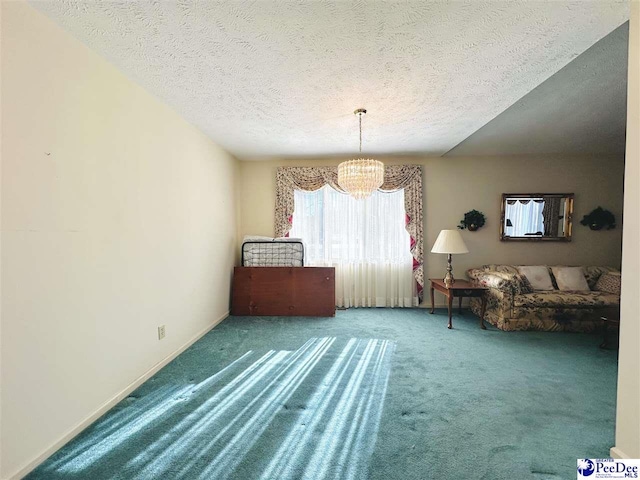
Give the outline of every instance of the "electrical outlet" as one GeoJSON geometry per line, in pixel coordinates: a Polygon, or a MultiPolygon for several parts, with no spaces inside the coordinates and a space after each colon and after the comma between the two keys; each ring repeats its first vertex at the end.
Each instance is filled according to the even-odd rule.
{"type": "Polygon", "coordinates": [[[158,327],[158,339],[161,340],[165,337],[165,325],[162,325],[158,327]]]}

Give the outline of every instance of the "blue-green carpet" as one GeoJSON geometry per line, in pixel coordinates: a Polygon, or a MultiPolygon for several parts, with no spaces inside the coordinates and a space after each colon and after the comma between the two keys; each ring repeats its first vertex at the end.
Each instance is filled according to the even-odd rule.
{"type": "Polygon", "coordinates": [[[349,309],[329,318],[230,317],[208,334],[29,475],[28,479],[323,479],[576,479],[576,458],[607,457],[614,440],[616,352],[599,349],[598,335],[481,330],[475,317],[468,313],[454,317],[454,330],[447,330],[444,310],[431,315],[424,309],[349,309]]]}

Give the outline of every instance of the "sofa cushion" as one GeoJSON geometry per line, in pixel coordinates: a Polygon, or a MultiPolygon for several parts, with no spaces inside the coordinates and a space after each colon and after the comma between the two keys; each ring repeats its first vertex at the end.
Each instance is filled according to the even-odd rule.
{"type": "Polygon", "coordinates": [[[564,291],[591,291],[585,277],[582,267],[551,267],[554,276],[559,290],[564,291]]]}
{"type": "Polygon", "coordinates": [[[482,285],[489,288],[496,288],[503,291],[515,294],[529,293],[533,292],[533,289],[525,276],[518,273],[517,269],[511,266],[493,265],[483,265],[481,269],[472,268],[467,271],[467,275],[472,282],[480,283],[482,285]]]}
{"type": "Polygon", "coordinates": [[[486,264],[481,267],[484,271],[504,273],[511,274],[517,274],[518,272],[517,267],[512,265],[492,264],[486,264]]]}
{"type": "Polygon", "coordinates": [[[581,292],[556,291],[538,292],[527,294],[517,295],[514,299],[514,306],[519,307],[550,307],[559,308],[609,306],[615,306],[620,303],[620,299],[619,295],[599,291],[581,292]]]}
{"type": "Polygon", "coordinates": [[[596,283],[594,290],[599,291],[605,292],[613,294],[620,295],[621,289],[621,277],[620,273],[614,272],[609,273],[605,273],[601,275],[596,283]]]}
{"type": "Polygon", "coordinates": [[[526,276],[521,274],[515,274],[516,282],[516,294],[524,294],[533,293],[534,289],[526,276]]]}
{"type": "Polygon", "coordinates": [[[533,290],[540,290],[545,291],[554,290],[547,266],[517,266],[519,273],[526,277],[533,290]]]}

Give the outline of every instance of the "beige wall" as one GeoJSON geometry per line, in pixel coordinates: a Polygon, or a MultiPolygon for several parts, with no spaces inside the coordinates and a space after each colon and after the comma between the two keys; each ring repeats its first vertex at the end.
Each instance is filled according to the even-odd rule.
{"type": "MultiPolygon", "coordinates": [[[[2,403],[1,399],[2,385],[2,303],[2,290],[1,286],[2,276],[0,273],[0,478],[2,478],[2,443],[2,403]]],[[[0,113],[0,226],[1,226],[2,210],[1,206],[2,190],[2,149],[2,116],[0,113]]],[[[3,10],[0,4],[0,60],[1,62],[2,50],[2,36],[1,32],[2,20],[2,12],[3,10]]],[[[2,242],[1,227],[0,228],[0,272],[2,271],[2,253],[2,247],[1,246],[2,242]]],[[[2,76],[0,72],[0,112],[2,112],[2,76]]]]}
{"type": "Polygon", "coordinates": [[[235,197],[238,163],[169,108],[118,72],[115,68],[23,2],[2,2],[2,286],[2,431],[2,478],[7,478],[31,463],[125,388],[227,313],[237,230],[235,197]],[[157,325],[166,324],[167,337],[157,340],[157,325]]]}
{"type": "MultiPolygon", "coordinates": [[[[583,215],[599,205],[609,209],[621,220],[624,160],[620,158],[517,157],[513,158],[446,158],[425,158],[383,159],[388,163],[422,164],[423,168],[426,273],[428,277],[441,277],[446,267],[446,256],[428,253],[441,229],[456,227],[466,211],[473,209],[481,210],[487,217],[486,226],[476,232],[462,232],[471,253],[453,256],[454,274],[462,277],[467,268],[488,263],[529,264],[590,264],[619,266],[621,258],[621,229],[594,232],[578,224],[583,215]],[[499,222],[501,193],[547,192],[575,192],[575,204],[573,238],[571,243],[520,243],[499,241],[499,222]]],[[[338,159],[319,160],[282,160],[241,162],[241,237],[248,234],[274,235],[275,172],[277,166],[303,166],[338,165],[338,159]]]]}
{"type": "Polygon", "coordinates": [[[631,4],[628,94],[626,167],[625,172],[625,193],[624,204],[626,220],[623,241],[623,265],[619,362],[617,400],[616,445],[611,452],[612,456],[623,458],[640,458],[640,348],[640,322],[639,318],[640,306],[640,256],[638,250],[640,243],[640,196],[638,190],[640,186],[640,1],[634,0],[631,4]]]}

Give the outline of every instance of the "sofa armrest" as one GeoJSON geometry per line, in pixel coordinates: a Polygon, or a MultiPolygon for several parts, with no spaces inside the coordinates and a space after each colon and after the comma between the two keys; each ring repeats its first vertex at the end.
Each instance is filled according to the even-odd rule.
{"type": "Polygon", "coordinates": [[[477,283],[488,288],[494,288],[506,293],[511,294],[515,293],[516,276],[513,274],[493,271],[493,272],[480,269],[469,269],[467,272],[468,277],[472,282],[477,283]]]}
{"type": "Polygon", "coordinates": [[[477,283],[489,289],[487,295],[489,306],[495,303],[495,307],[496,311],[500,311],[500,315],[509,319],[512,315],[516,295],[521,292],[521,282],[518,274],[504,272],[490,271],[483,269],[468,269],[467,274],[472,282],[477,283]]]}

